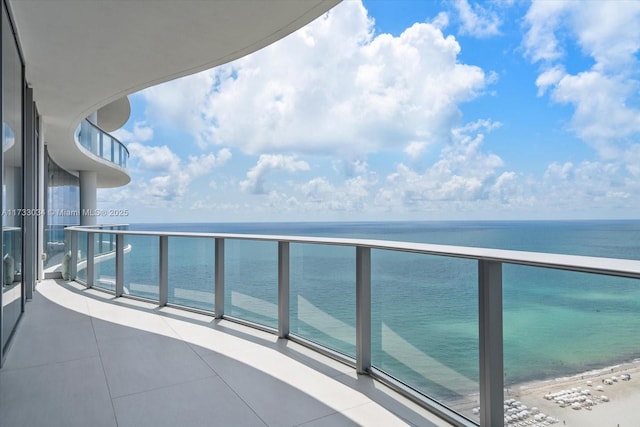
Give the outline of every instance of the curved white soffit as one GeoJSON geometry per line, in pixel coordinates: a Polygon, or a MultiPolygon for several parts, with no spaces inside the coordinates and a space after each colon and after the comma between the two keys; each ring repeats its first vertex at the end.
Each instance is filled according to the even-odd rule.
{"type": "Polygon", "coordinates": [[[54,159],[64,168],[78,170],[74,162],[67,162],[65,150],[74,144],[73,134],[80,121],[91,113],[112,102],[142,89],[229,62],[260,49],[282,38],[307,24],[338,4],[341,0],[245,0],[239,1],[217,0],[131,0],[127,1],[69,0],[9,0],[26,65],[26,78],[31,87],[45,126],[44,134],[51,153],[56,153],[54,159]]]}
{"type": "Polygon", "coordinates": [[[126,123],[130,116],[131,108],[129,100],[127,96],[124,96],[100,108],[97,113],[97,125],[106,132],[112,132],[122,127],[126,123]]]}

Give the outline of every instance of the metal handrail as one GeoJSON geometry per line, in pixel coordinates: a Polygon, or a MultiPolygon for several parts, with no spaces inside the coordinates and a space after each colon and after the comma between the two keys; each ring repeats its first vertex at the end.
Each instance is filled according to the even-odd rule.
{"type": "MultiPolygon", "coordinates": [[[[385,382],[411,399],[434,411],[455,425],[462,426],[476,425],[471,420],[396,379],[378,371],[371,360],[371,249],[378,249],[477,260],[478,266],[479,374],[480,426],[485,427],[504,427],[504,401],[502,264],[512,264],[630,278],[640,279],[640,260],[594,257],[457,246],[363,239],[273,235],[115,230],[73,226],[66,229],[72,233],[71,245],[77,247],[77,232],[85,232],[87,240],[87,287],[93,286],[94,274],[94,233],[108,233],[116,235],[116,277],[115,296],[123,296],[124,270],[124,235],[155,236],[159,238],[159,270],[158,305],[165,306],[168,302],[168,255],[169,237],[212,238],[215,242],[214,265],[215,300],[214,317],[238,320],[225,315],[224,242],[228,240],[272,241],[278,243],[278,328],[275,332],[281,338],[290,338],[289,321],[289,270],[290,263],[289,244],[297,243],[355,247],[356,293],[356,357],[353,364],[359,374],[368,374],[385,382]]],[[[77,264],[77,259],[72,259],[72,265],[77,264]]]]}
{"type": "MultiPolygon", "coordinates": [[[[241,240],[247,240],[334,245],[339,246],[364,247],[372,249],[378,249],[459,258],[481,260],[536,267],[621,277],[640,279],[640,260],[559,254],[462,246],[444,245],[367,239],[314,237],[303,236],[212,233],[153,231],[111,230],[106,230],[95,228],[100,226],[72,226],[65,229],[72,231],[97,232],[105,232],[117,234],[177,237],[202,237],[241,240]]],[[[118,224],[110,224],[107,226],[115,226],[118,224]]]]}

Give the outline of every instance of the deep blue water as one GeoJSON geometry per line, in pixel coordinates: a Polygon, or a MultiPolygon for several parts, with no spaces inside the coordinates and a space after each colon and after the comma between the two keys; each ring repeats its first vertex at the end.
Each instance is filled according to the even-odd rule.
{"type": "MultiPolygon", "coordinates": [[[[374,250],[372,254],[372,308],[373,364],[440,399],[451,399],[477,391],[478,365],[477,262],[469,260],[374,250]]],[[[640,281],[509,265],[503,267],[505,378],[507,384],[580,372],[640,357],[640,281]]],[[[140,224],[129,226],[131,230],[181,231],[365,238],[634,259],[640,259],[640,221],[510,221],[506,222],[379,222],[192,224],[140,224]]],[[[291,244],[291,331],[352,356],[355,352],[355,254],[354,248],[291,244]]],[[[225,313],[276,327],[277,321],[277,243],[225,240],[225,313]]],[[[169,239],[170,302],[213,310],[213,239],[173,238],[169,239]]],[[[157,296],[157,238],[131,236],[126,239],[132,248],[125,258],[125,280],[130,292],[152,297],[157,296]]],[[[101,275],[108,278],[111,268],[104,264],[101,275]]]]}

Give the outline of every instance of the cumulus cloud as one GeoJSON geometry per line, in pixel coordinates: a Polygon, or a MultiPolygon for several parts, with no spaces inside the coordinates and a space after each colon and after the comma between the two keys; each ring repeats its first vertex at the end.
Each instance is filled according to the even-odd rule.
{"type": "Polygon", "coordinates": [[[368,165],[366,161],[358,159],[354,160],[341,159],[339,160],[334,160],[332,163],[334,170],[343,176],[348,178],[352,177],[366,173],[368,169],[368,165]]]}
{"type": "Polygon", "coordinates": [[[204,107],[215,83],[213,73],[209,72],[203,72],[184,78],[175,80],[143,90],[142,95],[147,102],[146,115],[155,126],[171,126],[175,128],[188,130],[192,134],[200,148],[205,148],[211,139],[211,129],[207,122],[210,118],[204,107]]]}
{"type": "Polygon", "coordinates": [[[137,164],[137,166],[145,170],[157,172],[160,171],[165,172],[173,169],[177,169],[181,159],[166,145],[160,146],[148,146],[136,142],[134,143],[130,143],[127,147],[129,151],[131,162],[137,164]]]}
{"type": "Polygon", "coordinates": [[[231,159],[232,155],[231,150],[224,148],[219,151],[217,155],[211,153],[199,156],[188,156],[189,161],[187,167],[188,172],[193,176],[199,176],[205,174],[214,168],[222,166],[227,163],[227,161],[231,159]]]}
{"type": "Polygon", "coordinates": [[[399,164],[394,172],[387,176],[385,185],[380,188],[376,197],[376,203],[383,206],[401,206],[410,210],[433,209],[438,203],[465,202],[474,202],[499,197],[501,202],[508,198],[503,190],[506,185],[515,178],[514,172],[501,172],[504,163],[501,158],[495,154],[485,153],[480,149],[485,135],[476,131],[489,131],[499,125],[489,121],[478,121],[456,129],[452,133],[452,144],[444,147],[441,151],[439,160],[422,172],[415,170],[405,164],[399,164]]]}
{"type": "Polygon", "coordinates": [[[622,164],[618,162],[584,161],[578,164],[568,163],[553,163],[549,165],[539,185],[545,191],[537,195],[539,206],[549,212],[564,212],[580,217],[587,217],[598,216],[597,211],[627,211],[639,208],[637,200],[634,196],[640,191],[640,183],[637,179],[627,174],[622,164]]]}
{"type": "Polygon", "coordinates": [[[638,61],[637,54],[640,49],[640,2],[616,2],[615,8],[606,2],[557,1],[553,2],[533,2],[525,17],[527,31],[523,43],[528,56],[534,62],[541,63],[541,72],[536,81],[539,96],[549,93],[554,102],[573,106],[575,110],[568,128],[594,148],[603,159],[612,160],[623,158],[626,152],[640,141],[640,81],[637,73],[638,61]],[[570,44],[575,44],[582,52],[594,61],[590,68],[571,73],[567,71],[564,62],[564,53],[570,44]]]}
{"type": "Polygon", "coordinates": [[[456,0],[452,3],[458,14],[461,23],[460,30],[461,34],[468,34],[480,38],[493,36],[501,34],[499,28],[501,24],[501,20],[495,12],[483,7],[479,4],[470,5],[467,0],[456,0]]]}
{"type": "Polygon", "coordinates": [[[183,160],[167,146],[149,146],[138,143],[130,143],[128,147],[130,154],[130,168],[135,176],[135,184],[140,190],[139,198],[150,198],[145,202],[152,205],[159,201],[163,202],[181,201],[186,192],[189,185],[195,178],[205,175],[214,169],[222,166],[233,156],[228,148],[220,149],[217,154],[211,153],[188,157],[187,161],[183,160]]]}
{"type": "Polygon", "coordinates": [[[481,68],[459,62],[460,46],[453,36],[445,36],[442,31],[444,16],[431,23],[416,23],[398,36],[373,33],[373,23],[359,0],[342,3],[321,18],[286,38],[256,53],[221,67],[145,91],[149,115],[175,124],[195,135],[201,143],[224,144],[250,154],[264,153],[305,155],[316,154],[341,158],[364,158],[367,154],[390,148],[403,149],[411,144],[447,143],[451,128],[460,121],[459,105],[481,94],[489,80],[481,68]]]}
{"type": "Polygon", "coordinates": [[[264,186],[266,176],[273,171],[283,171],[291,173],[309,170],[311,166],[306,162],[301,160],[297,160],[295,156],[273,155],[261,155],[256,165],[247,172],[246,179],[240,182],[240,186],[243,191],[255,194],[266,194],[264,186]]]}
{"type": "Polygon", "coordinates": [[[129,131],[124,128],[121,128],[113,132],[112,131],[112,135],[123,143],[138,142],[140,143],[152,140],[154,133],[152,127],[148,126],[146,122],[136,121],[134,125],[133,131],[129,131]]]}

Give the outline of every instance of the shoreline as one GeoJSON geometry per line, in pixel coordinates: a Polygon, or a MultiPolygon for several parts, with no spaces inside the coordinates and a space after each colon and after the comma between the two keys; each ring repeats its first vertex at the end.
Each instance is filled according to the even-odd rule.
{"type": "MultiPolygon", "coordinates": [[[[505,414],[510,416],[505,422],[505,427],[519,427],[523,426],[540,427],[544,426],[597,427],[619,427],[638,426],[637,418],[638,404],[640,400],[640,358],[634,360],[591,370],[576,374],[549,379],[535,380],[511,385],[505,388],[505,414]]],[[[477,413],[479,403],[477,394],[450,405],[456,410],[473,420],[479,420],[477,413]]]]}

